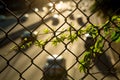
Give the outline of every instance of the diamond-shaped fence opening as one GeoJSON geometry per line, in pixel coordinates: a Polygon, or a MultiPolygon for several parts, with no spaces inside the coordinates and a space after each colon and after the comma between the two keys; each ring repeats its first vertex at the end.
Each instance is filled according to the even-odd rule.
{"type": "MultiPolygon", "coordinates": [[[[115,9],[120,6],[113,7],[113,13],[112,10],[104,15],[108,17],[100,17],[102,16],[97,14],[105,10],[101,7],[102,3],[97,0],[39,0],[22,0],[18,1],[12,0],[13,1],[4,0],[6,1],[0,0],[0,58],[0,80],[120,80],[120,73],[119,69],[120,65],[120,53],[119,55],[120,50],[119,46],[120,36],[120,16],[114,14],[118,14],[120,9],[115,9]]],[[[106,10],[110,8],[105,7],[106,10]]],[[[113,2],[113,4],[117,2],[113,2]]]]}

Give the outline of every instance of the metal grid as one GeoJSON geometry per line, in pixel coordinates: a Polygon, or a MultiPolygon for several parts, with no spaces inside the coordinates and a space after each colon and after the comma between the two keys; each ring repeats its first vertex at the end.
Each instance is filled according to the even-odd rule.
{"type": "MultiPolygon", "coordinates": [[[[69,5],[71,9],[66,8],[65,10],[61,10],[57,8],[58,4],[58,2],[53,2],[52,0],[46,1],[46,5],[50,1],[52,6],[49,10],[50,11],[44,12],[45,11],[39,12],[35,11],[34,6],[33,4],[37,4],[37,0],[35,1],[31,1],[27,0],[23,1],[27,6],[24,7],[26,8],[18,11],[11,11],[14,9],[10,8],[10,4],[8,5],[7,6],[6,1],[0,0],[1,5],[3,5],[3,11],[2,15],[7,14],[7,16],[11,16],[15,21],[15,23],[8,29],[2,28],[5,26],[1,24],[5,22],[1,20],[0,33],[1,38],[0,43],[1,51],[2,51],[0,55],[1,63],[1,67],[0,72],[1,80],[9,80],[7,79],[14,80],[44,80],[43,77],[42,73],[45,73],[43,69],[43,65],[45,64],[45,58],[41,55],[49,56],[47,55],[53,56],[54,53],[58,53],[58,57],[61,55],[65,57],[66,61],[66,66],[67,76],[68,80],[109,80],[113,79],[115,80],[119,80],[119,70],[114,70],[114,67],[119,66],[119,52],[118,52],[111,46],[115,43],[109,41],[104,38],[106,42],[108,45],[105,44],[107,48],[104,50],[104,54],[98,56],[96,60],[93,64],[87,71],[86,73],[79,72],[79,71],[78,67],[80,63],[79,60],[87,49],[84,49],[85,40],[82,36],[78,35],[77,34],[78,40],[75,42],[71,43],[71,41],[62,41],[55,47],[52,46],[51,43],[56,38],[59,38],[61,34],[66,33],[68,33],[68,30],[65,30],[68,28],[72,29],[70,30],[70,34],[75,33],[76,33],[83,28],[88,24],[99,24],[98,20],[94,19],[97,11],[93,12],[95,13],[85,12],[88,10],[80,7],[87,5],[81,0],[75,0],[65,1],[65,3],[71,2],[70,3],[70,5],[69,5]],[[39,48],[34,45],[31,46],[26,49],[23,50],[23,47],[21,50],[22,45],[20,45],[20,39],[18,39],[23,32],[23,31],[28,30],[31,34],[35,31],[39,31],[38,38],[37,40],[36,38],[36,42],[39,41],[42,43],[38,44],[39,48]],[[29,14],[33,24],[29,26],[28,23],[23,23],[21,20],[23,16],[25,16],[26,13],[29,14]],[[15,50],[10,51],[12,46],[17,46],[17,50],[15,50]],[[81,14],[84,18],[82,22],[81,18],[75,18],[78,17],[82,17],[76,15],[81,14]],[[55,16],[54,14],[60,15],[59,19],[53,18],[55,16]],[[35,17],[36,15],[39,20],[38,22],[34,22],[35,17]],[[76,25],[80,27],[73,27],[76,23],[78,20],[78,25],[76,25]],[[34,49],[38,51],[37,53],[33,53],[35,52],[33,47],[37,48],[38,49],[34,49]],[[66,29],[63,28],[64,26],[68,26],[66,29]],[[49,38],[46,39],[46,36],[49,36],[49,38]],[[28,52],[29,48],[32,49],[28,52]],[[34,14],[34,17],[32,17],[32,14],[34,14]],[[41,38],[44,38],[42,42],[41,38]],[[113,60],[115,56],[116,60],[113,60]],[[63,21],[60,23],[61,19],[63,21]],[[43,62],[41,61],[42,59],[43,58],[43,62]],[[44,33],[40,32],[44,31],[44,33]],[[46,40],[45,43],[43,41],[46,40]],[[84,3],[84,5],[81,4],[84,3]],[[53,20],[53,22],[50,21],[53,20]],[[66,12],[69,11],[71,12],[66,12]],[[45,27],[44,29],[42,28],[45,27]],[[108,53],[110,54],[105,54],[108,53]],[[117,59],[116,57],[117,54],[117,59]],[[109,59],[112,58],[111,60],[109,59]]],[[[99,32],[99,35],[102,36],[102,32],[99,32]]],[[[92,4],[93,0],[90,0],[91,4],[92,4]]],[[[52,80],[59,80],[57,79],[49,79],[52,80]]],[[[64,79],[59,79],[62,80],[66,80],[64,79]]],[[[41,6],[44,7],[44,5],[41,6]]]]}

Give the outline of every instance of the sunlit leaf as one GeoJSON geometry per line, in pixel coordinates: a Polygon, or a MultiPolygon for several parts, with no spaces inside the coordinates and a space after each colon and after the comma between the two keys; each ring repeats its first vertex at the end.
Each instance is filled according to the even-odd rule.
{"type": "Polygon", "coordinates": [[[31,41],[27,43],[27,45],[29,48],[32,44],[32,41],[31,41]]]}
{"type": "Polygon", "coordinates": [[[47,34],[51,31],[47,28],[45,30],[44,28],[44,33],[47,34]]]}
{"type": "Polygon", "coordinates": [[[120,35],[116,41],[115,40],[116,43],[120,42],[120,35]]]}
{"type": "Polygon", "coordinates": [[[112,41],[116,41],[120,36],[120,33],[118,32],[113,32],[111,36],[112,41]]]}
{"type": "Polygon", "coordinates": [[[116,20],[118,17],[117,15],[116,15],[112,17],[112,21],[116,20]]]}
{"type": "Polygon", "coordinates": [[[19,47],[22,49],[25,49],[25,45],[23,45],[19,47]]]}
{"type": "Polygon", "coordinates": [[[23,39],[26,41],[29,39],[25,38],[23,39]]]}
{"type": "Polygon", "coordinates": [[[57,38],[56,40],[55,38],[52,42],[53,45],[56,46],[57,46],[58,42],[57,38]]]}

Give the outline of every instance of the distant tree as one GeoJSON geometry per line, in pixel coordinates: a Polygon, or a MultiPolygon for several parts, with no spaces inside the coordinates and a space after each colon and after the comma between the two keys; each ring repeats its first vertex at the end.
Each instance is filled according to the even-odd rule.
{"type": "Polygon", "coordinates": [[[4,5],[3,6],[8,8],[9,9],[13,11],[15,10],[19,10],[25,8],[26,7],[25,0],[16,0],[18,1],[14,0],[0,0],[0,3],[3,3],[0,5],[4,5]]]}
{"type": "Polygon", "coordinates": [[[97,11],[101,12],[105,15],[110,15],[111,13],[120,14],[120,0],[96,0],[91,9],[93,12],[97,11]]]}

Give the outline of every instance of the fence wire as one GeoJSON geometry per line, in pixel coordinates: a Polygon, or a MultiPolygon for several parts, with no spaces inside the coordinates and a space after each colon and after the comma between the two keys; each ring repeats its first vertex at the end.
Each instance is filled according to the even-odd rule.
{"type": "MultiPolygon", "coordinates": [[[[96,0],[67,0],[63,1],[49,0],[21,0],[17,1],[13,0],[7,1],[9,0],[0,0],[0,62],[0,80],[112,80],[112,79],[116,80],[120,80],[119,71],[120,60],[119,56],[119,43],[116,44],[103,36],[101,29],[96,28],[97,31],[99,31],[98,35],[102,37],[105,41],[104,45],[105,47],[103,54],[98,55],[94,60],[91,66],[88,68],[85,66],[88,70],[84,73],[85,72],[80,72],[79,67],[80,63],[80,59],[83,58],[84,52],[88,50],[89,46],[94,44],[94,41],[91,42],[87,41],[86,36],[84,35],[79,35],[78,32],[83,29],[89,24],[93,25],[93,26],[102,24],[105,20],[98,17],[97,14],[98,11],[90,12],[89,7],[95,2],[96,2],[100,3],[96,0]],[[68,36],[65,35],[72,35],[72,37],[68,38],[68,36]],[[77,40],[74,41],[74,40],[77,36],[77,40]],[[77,33],[76,36],[72,34],[77,33]],[[67,38],[69,39],[67,40],[64,39],[67,38]],[[57,56],[54,55],[56,54],[57,56]]],[[[118,27],[115,23],[110,20],[109,19],[109,23],[110,23],[116,27],[118,27]]],[[[112,16],[108,14],[109,18],[110,17],[112,16]]]]}

